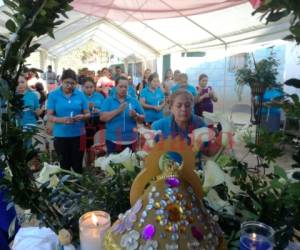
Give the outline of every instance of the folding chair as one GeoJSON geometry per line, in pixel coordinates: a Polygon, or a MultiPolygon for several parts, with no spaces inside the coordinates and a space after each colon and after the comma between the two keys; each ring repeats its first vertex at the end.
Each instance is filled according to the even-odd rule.
{"type": "Polygon", "coordinates": [[[237,126],[242,126],[252,123],[250,122],[251,118],[251,106],[247,104],[237,104],[232,106],[230,114],[230,119],[236,127],[237,126]]]}

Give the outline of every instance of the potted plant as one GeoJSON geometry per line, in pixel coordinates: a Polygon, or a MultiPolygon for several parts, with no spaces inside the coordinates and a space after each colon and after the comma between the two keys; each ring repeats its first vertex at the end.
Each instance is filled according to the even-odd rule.
{"type": "Polygon", "coordinates": [[[251,88],[252,97],[258,96],[262,96],[267,88],[276,85],[276,77],[278,73],[277,69],[278,65],[278,61],[274,57],[273,49],[271,51],[269,57],[256,62],[254,57],[252,53],[253,62],[251,62],[249,55],[245,67],[237,70],[236,75],[237,91],[240,98],[241,96],[241,91],[246,84],[251,88]]]}

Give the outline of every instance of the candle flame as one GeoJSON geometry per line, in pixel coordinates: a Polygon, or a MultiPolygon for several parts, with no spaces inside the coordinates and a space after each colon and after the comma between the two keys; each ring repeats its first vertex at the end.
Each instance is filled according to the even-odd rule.
{"type": "Polygon", "coordinates": [[[255,232],[254,234],[253,232],[252,239],[252,240],[256,240],[256,236],[257,237],[255,232]]]}
{"type": "Polygon", "coordinates": [[[93,212],[92,214],[91,218],[92,216],[92,221],[95,226],[98,226],[99,222],[98,224],[98,218],[97,217],[93,212]]]}

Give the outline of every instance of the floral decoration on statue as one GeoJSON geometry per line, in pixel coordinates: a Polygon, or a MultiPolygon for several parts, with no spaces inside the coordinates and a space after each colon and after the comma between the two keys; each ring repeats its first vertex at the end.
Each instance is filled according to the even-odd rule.
{"type": "Polygon", "coordinates": [[[135,222],[137,218],[136,213],[138,213],[142,207],[142,200],[139,199],[132,208],[127,211],[126,212],[124,215],[122,214],[119,215],[119,219],[117,223],[112,227],[112,231],[116,233],[123,233],[123,232],[131,230],[134,222],[135,222]]]}
{"type": "Polygon", "coordinates": [[[150,240],[146,241],[145,245],[141,245],[139,249],[140,250],[154,250],[158,249],[158,242],[155,240],[150,240]]]}
{"type": "Polygon", "coordinates": [[[121,246],[122,247],[127,250],[136,250],[138,247],[138,241],[140,237],[140,233],[135,230],[132,230],[122,236],[120,244],[121,246]]]}
{"type": "Polygon", "coordinates": [[[166,250],[178,250],[179,248],[178,244],[173,243],[171,244],[166,244],[165,246],[166,250]]]}

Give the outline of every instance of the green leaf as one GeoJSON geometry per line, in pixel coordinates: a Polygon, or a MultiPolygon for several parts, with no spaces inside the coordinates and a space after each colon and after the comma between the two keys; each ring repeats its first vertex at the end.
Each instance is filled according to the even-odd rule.
{"type": "Polygon", "coordinates": [[[13,33],[16,32],[16,25],[10,18],[5,24],[6,28],[13,33]]]}
{"type": "Polygon", "coordinates": [[[283,184],[276,179],[273,179],[271,182],[271,187],[275,189],[282,189],[284,186],[284,184],[283,184]]]}
{"type": "Polygon", "coordinates": [[[288,193],[293,196],[297,196],[300,197],[300,182],[296,182],[298,183],[294,183],[290,184],[290,185],[288,189],[288,193]]]}
{"type": "Polygon", "coordinates": [[[295,40],[295,36],[292,35],[288,35],[284,37],[283,40],[290,41],[291,41],[295,40]]]}
{"type": "Polygon", "coordinates": [[[241,209],[241,213],[246,220],[256,220],[260,217],[259,216],[248,210],[244,209],[242,211],[241,209]]]}
{"type": "Polygon", "coordinates": [[[10,17],[11,18],[13,18],[13,14],[9,12],[4,10],[3,13],[10,17]]]}
{"type": "Polygon", "coordinates": [[[287,10],[279,12],[271,13],[269,14],[267,18],[267,22],[275,22],[288,15],[289,13],[289,11],[285,11],[287,10]]]}
{"type": "Polygon", "coordinates": [[[60,20],[53,23],[54,26],[58,26],[63,23],[65,22],[62,20],[60,20]]]}
{"type": "Polygon", "coordinates": [[[68,4],[64,9],[66,12],[73,10],[73,7],[72,6],[68,4]]]}
{"type": "Polygon", "coordinates": [[[12,9],[16,10],[18,7],[18,6],[14,1],[8,0],[3,0],[4,4],[6,5],[12,9]]]}
{"type": "Polygon", "coordinates": [[[280,167],[276,165],[274,167],[274,174],[280,177],[285,179],[286,180],[288,179],[287,175],[285,171],[285,170],[280,167]]]}
{"type": "Polygon", "coordinates": [[[53,31],[54,30],[50,30],[49,32],[48,30],[48,34],[51,38],[55,39],[55,37],[53,31]]]}
{"type": "Polygon", "coordinates": [[[296,88],[300,88],[300,79],[292,78],[288,80],[284,83],[284,84],[288,86],[292,86],[296,88]]]}
{"type": "Polygon", "coordinates": [[[52,9],[60,5],[59,4],[57,1],[53,0],[48,0],[45,6],[45,8],[50,9],[52,9]]]}
{"type": "Polygon", "coordinates": [[[300,25],[294,25],[296,26],[292,26],[290,29],[293,34],[297,37],[299,38],[300,36],[300,25]]]}
{"type": "Polygon", "coordinates": [[[40,44],[35,44],[33,45],[27,50],[31,53],[35,51],[37,50],[35,49],[37,49],[42,45],[40,44]]]}

